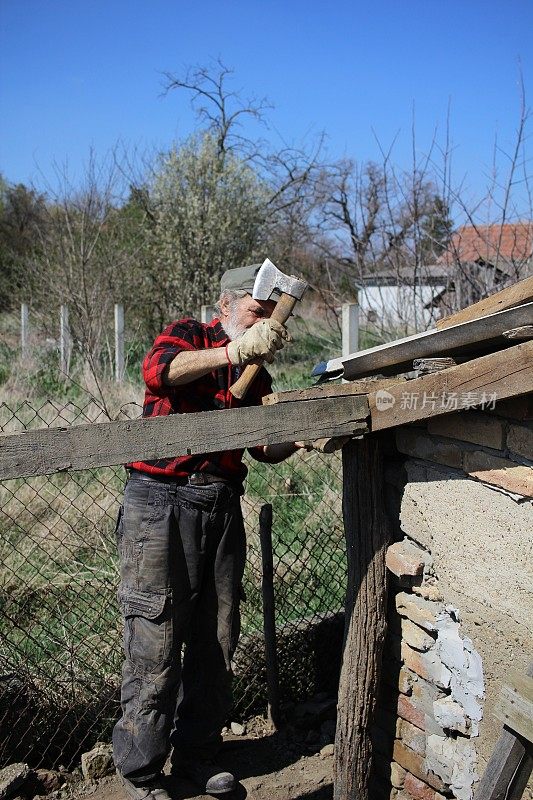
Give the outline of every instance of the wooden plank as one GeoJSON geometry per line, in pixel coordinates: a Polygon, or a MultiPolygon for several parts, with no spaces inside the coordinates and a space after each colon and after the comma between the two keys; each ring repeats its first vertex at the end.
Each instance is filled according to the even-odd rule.
{"type": "Polygon", "coordinates": [[[442,319],[437,321],[436,325],[439,330],[463,322],[484,316],[496,312],[517,306],[521,304],[533,301],[533,276],[512,285],[457,312],[442,319]]]}
{"type": "Polygon", "coordinates": [[[505,800],[523,800],[525,790],[532,772],[533,772],[533,753],[530,748],[529,748],[522,759],[512,781],[505,800]]]}
{"type": "Polygon", "coordinates": [[[365,397],[350,396],[337,399],[330,398],[276,406],[263,406],[124,421],[28,431],[20,434],[0,436],[0,479],[46,474],[69,469],[74,470],[121,464],[128,462],[244,448],[249,446],[342,435],[353,433],[361,434],[367,431],[368,403],[365,397]]]}
{"type": "Polygon", "coordinates": [[[504,331],[531,324],[533,320],[533,302],[527,304],[449,327],[442,330],[427,331],[374,347],[346,358],[334,359],[328,362],[325,368],[324,376],[353,379],[394,369],[399,373],[403,366],[411,363],[414,359],[444,355],[466,355],[469,349],[480,349],[480,342],[486,352],[506,345],[503,336],[504,331]]]}
{"type": "Polygon", "coordinates": [[[398,377],[383,379],[373,379],[354,381],[344,384],[327,383],[319,386],[272,393],[263,397],[263,404],[268,405],[333,397],[342,397],[356,395],[365,395],[377,390],[385,388],[400,383],[405,386],[406,379],[398,377]]]}
{"type": "Polygon", "coordinates": [[[517,673],[509,678],[502,687],[499,699],[495,709],[495,716],[509,728],[533,743],[533,677],[517,673]]]}
{"type": "Polygon", "coordinates": [[[526,754],[525,741],[516,737],[514,733],[504,728],[477,788],[473,800],[508,800],[508,790],[519,767],[526,754]]]}
{"type": "Polygon", "coordinates": [[[493,401],[533,392],[533,342],[526,342],[435,373],[401,384],[393,385],[368,395],[372,430],[380,430],[479,405],[484,402],[485,408],[492,408],[493,401]]]}

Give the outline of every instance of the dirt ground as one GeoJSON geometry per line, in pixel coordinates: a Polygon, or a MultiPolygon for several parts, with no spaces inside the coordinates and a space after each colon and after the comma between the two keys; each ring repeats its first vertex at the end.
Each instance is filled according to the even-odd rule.
{"type": "MultiPolygon", "coordinates": [[[[240,785],[231,796],[232,800],[242,800],[247,797],[257,800],[296,800],[301,797],[307,800],[330,800],[332,796],[332,779],[333,757],[329,752],[331,748],[322,753],[302,753],[302,748],[312,749],[296,743],[285,731],[268,735],[248,734],[238,737],[229,736],[225,739],[219,761],[236,775],[240,785]]],[[[116,777],[109,776],[94,784],[83,783],[69,795],[73,800],[128,800],[116,777]]],[[[193,784],[185,780],[172,779],[167,786],[173,800],[202,800],[209,795],[198,794],[193,784]]]]}

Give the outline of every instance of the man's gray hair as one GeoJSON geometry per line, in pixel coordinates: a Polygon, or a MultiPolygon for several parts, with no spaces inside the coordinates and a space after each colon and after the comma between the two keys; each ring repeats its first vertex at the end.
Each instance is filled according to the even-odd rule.
{"type": "Polygon", "coordinates": [[[227,290],[222,292],[219,299],[215,304],[214,308],[220,315],[221,311],[220,303],[221,303],[223,299],[227,299],[231,306],[238,300],[243,298],[249,293],[245,290],[227,290]]]}

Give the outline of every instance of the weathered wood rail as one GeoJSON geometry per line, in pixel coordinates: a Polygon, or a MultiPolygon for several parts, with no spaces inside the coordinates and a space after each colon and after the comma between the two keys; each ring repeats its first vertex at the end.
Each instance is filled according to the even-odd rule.
{"type": "Polygon", "coordinates": [[[291,403],[283,406],[263,406],[104,423],[96,423],[65,428],[38,429],[0,437],[0,480],[48,474],[65,470],[79,470],[175,456],[215,452],[252,446],[351,434],[360,435],[367,433],[369,412],[367,399],[361,395],[291,403]]]}

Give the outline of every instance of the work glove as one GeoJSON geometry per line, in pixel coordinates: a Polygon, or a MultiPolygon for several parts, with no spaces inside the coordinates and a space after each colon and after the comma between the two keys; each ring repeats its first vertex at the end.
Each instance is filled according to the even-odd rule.
{"type": "Polygon", "coordinates": [[[271,364],[274,359],[276,352],[282,348],[289,339],[289,335],[285,327],[275,320],[267,318],[257,322],[240,337],[230,342],[227,346],[227,352],[228,358],[232,365],[242,365],[257,358],[271,364]]]}
{"type": "Polygon", "coordinates": [[[347,435],[345,436],[323,438],[312,441],[299,442],[295,443],[308,451],[314,450],[326,454],[332,453],[340,449],[349,441],[354,437],[347,435]]]}

